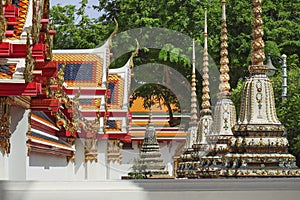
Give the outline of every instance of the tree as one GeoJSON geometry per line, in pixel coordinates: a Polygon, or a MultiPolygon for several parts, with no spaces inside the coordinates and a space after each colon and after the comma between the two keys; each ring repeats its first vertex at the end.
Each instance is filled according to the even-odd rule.
{"type": "Polygon", "coordinates": [[[105,41],[109,36],[113,29],[110,29],[111,26],[93,19],[89,18],[84,11],[87,5],[88,0],[82,0],[80,3],[80,7],[76,9],[75,5],[71,5],[61,6],[62,5],[53,6],[50,11],[50,18],[54,26],[57,33],[54,38],[54,49],[76,49],[93,48],[99,45],[99,42],[105,41]]]}
{"type": "MultiPolygon", "coordinates": [[[[285,125],[288,139],[290,144],[289,148],[292,153],[296,155],[300,158],[300,128],[299,130],[300,124],[300,107],[299,103],[300,99],[300,90],[299,86],[300,82],[300,71],[299,67],[288,66],[289,70],[288,71],[288,95],[286,100],[282,102],[281,93],[282,77],[281,79],[282,73],[280,69],[277,75],[272,79],[273,81],[274,89],[277,113],[281,123],[285,125]]],[[[298,165],[300,163],[299,158],[298,160],[298,165]]]]}

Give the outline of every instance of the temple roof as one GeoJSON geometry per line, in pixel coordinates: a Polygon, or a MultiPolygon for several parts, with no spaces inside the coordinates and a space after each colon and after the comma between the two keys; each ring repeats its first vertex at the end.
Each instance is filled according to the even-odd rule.
{"type": "Polygon", "coordinates": [[[64,75],[65,82],[67,83],[68,87],[97,87],[101,86],[102,82],[103,59],[98,56],[99,55],[93,54],[74,53],[58,54],[54,53],[53,60],[59,62],[59,69],[65,61],[66,63],[66,67],[64,75]]]}

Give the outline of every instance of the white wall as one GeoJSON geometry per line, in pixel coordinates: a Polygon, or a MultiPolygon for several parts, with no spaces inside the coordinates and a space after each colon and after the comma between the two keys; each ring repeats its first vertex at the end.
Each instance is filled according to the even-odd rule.
{"type": "Polygon", "coordinates": [[[107,144],[107,140],[102,140],[98,141],[98,162],[88,162],[84,164],[85,166],[85,179],[88,180],[103,180],[107,179],[106,164],[106,154],[107,144]]]}
{"type": "Polygon", "coordinates": [[[11,125],[10,129],[12,133],[11,139],[10,140],[11,146],[10,153],[7,160],[8,161],[7,166],[8,164],[8,179],[11,180],[26,180],[26,176],[27,154],[27,148],[26,144],[27,138],[26,134],[28,130],[28,118],[29,110],[26,110],[20,107],[12,106],[11,109],[11,114],[12,116],[11,121],[11,125]]]}
{"type": "Polygon", "coordinates": [[[31,152],[29,159],[28,166],[28,180],[69,180],[73,179],[73,163],[71,162],[68,163],[66,157],[59,156],[39,153],[31,152]]]}
{"type": "Polygon", "coordinates": [[[183,142],[177,141],[172,141],[168,142],[163,142],[159,143],[160,147],[160,149],[162,156],[164,162],[166,166],[166,169],[169,173],[169,175],[173,175],[173,166],[174,168],[173,156],[174,156],[177,149],[181,144],[183,142]]]}

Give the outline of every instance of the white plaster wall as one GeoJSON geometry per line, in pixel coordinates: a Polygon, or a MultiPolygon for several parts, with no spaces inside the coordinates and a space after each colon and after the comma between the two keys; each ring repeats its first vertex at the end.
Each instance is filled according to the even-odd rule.
{"type": "Polygon", "coordinates": [[[31,152],[29,159],[28,166],[28,180],[72,180],[73,178],[73,163],[71,162],[68,163],[66,157],[45,154],[39,153],[31,152]]]}
{"type": "Polygon", "coordinates": [[[175,141],[171,141],[169,142],[163,142],[159,143],[160,147],[160,149],[162,156],[164,162],[166,166],[166,169],[169,173],[169,175],[174,175],[173,172],[174,165],[173,158],[178,147],[180,146],[181,142],[175,141]]]}
{"type": "Polygon", "coordinates": [[[122,176],[127,176],[128,174],[131,170],[132,164],[120,164],[116,162],[113,162],[109,164],[110,170],[110,180],[120,180],[122,176]]]}
{"type": "Polygon", "coordinates": [[[8,172],[8,179],[11,180],[26,180],[27,156],[27,148],[26,144],[27,138],[26,134],[28,129],[28,118],[29,110],[26,110],[20,107],[12,106],[11,109],[11,115],[13,116],[11,120],[11,125],[10,129],[12,133],[12,135],[10,141],[11,144],[10,153],[6,162],[7,162],[8,172]]]}
{"type": "Polygon", "coordinates": [[[73,172],[74,176],[74,180],[84,180],[86,179],[85,174],[85,165],[84,148],[84,142],[81,138],[75,140],[75,150],[76,148],[75,155],[74,167],[73,172]]]}
{"type": "Polygon", "coordinates": [[[8,163],[7,159],[8,160],[7,156],[2,154],[1,152],[0,155],[0,180],[8,180],[8,163]]]}

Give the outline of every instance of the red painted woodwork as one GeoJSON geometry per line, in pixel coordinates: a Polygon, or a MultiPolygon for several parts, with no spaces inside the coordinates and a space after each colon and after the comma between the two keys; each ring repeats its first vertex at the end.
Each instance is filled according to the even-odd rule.
{"type": "Polygon", "coordinates": [[[55,35],[56,34],[56,30],[49,30],[49,34],[51,35],[55,35]]]}
{"type": "Polygon", "coordinates": [[[46,45],[41,43],[37,44],[34,44],[32,48],[32,57],[36,59],[34,60],[37,62],[44,62],[45,60],[45,55],[46,45]]]}
{"type": "Polygon", "coordinates": [[[126,139],[124,138],[129,139],[127,138],[131,136],[126,133],[117,133],[119,134],[113,133],[108,133],[108,138],[111,139],[124,139],[122,138],[126,139]]]}
{"type": "Polygon", "coordinates": [[[14,31],[12,30],[6,30],[5,33],[6,38],[7,37],[11,37],[14,36],[14,31]]]}
{"type": "Polygon", "coordinates": [[[57,112],[59,108],[60,104],[58,99],[45,99],[33,98],[31,101],[31,108],[32,110],[49,111],[57,112]]]}
{"type": "Polygon", "coordinates": [[[10,54],[12,47],[12,45],[10,43],[6,42],[1,42],[0,45],[0,57],[8,57],[10,54]]]}
{"type": "MultiPolygon", "coordinates": [[[[3,42],[1,43],[0,44],[0,57],[13,58],[25,58],[26,56],[26,44],[11,44],[7,42],[3,42]]],[[[13,31],[6,31],[5,34],[8,35],[13,35],[13,31]]]]}
{"type": "Polygon", "coordinates": [[[1,88],[0,92],[0,96],[37,96],[41,91],[41,83],[31,82],[29,83],[0,83],[0,88],[1,88]]]}
{"type": "MultiPolygon", "coordinates": [[[[95,88],[91,89],[87,88],[82,88],[80,89],[80,93],[81,97],[83,95],[104,95],[106,90],[107,89],[99,88],[95,88]]],[[[78,93],[79,91],[79,89],[68,88],[64,88],[64,92],[65,91],[67,95],[73,95],[78,93]]]]}
{"type": "MultiPolygon", "coordinates": [[[[15,17],[11,17],[13,18],[8,18],[7,25],[9,26],[13,26],[17,24],[17,18],[15,17]]],[[[12,32],[14,32],[13,29],[12,32]]]]}
{"type": "Polygon", "coordinates": [[[4,12],[4,17],[7,18],[13,18],[18,16],[19,10],[18,8],[13,5],[9,4],[11,5],[5,5],[3,6],[4,12]]]}
{"type": "Polygon", "coordinates": [[[48,24],[49,23],[49,19],[42,19],[40,20],[41,24],[48,24]]]}
{"type": "Polygon", "coordinates": [[[12,47],[12,51],[10,57],[18,58],[22,57],[26,57],[27,53],[26,44],[13,44],[12,47]]]}

